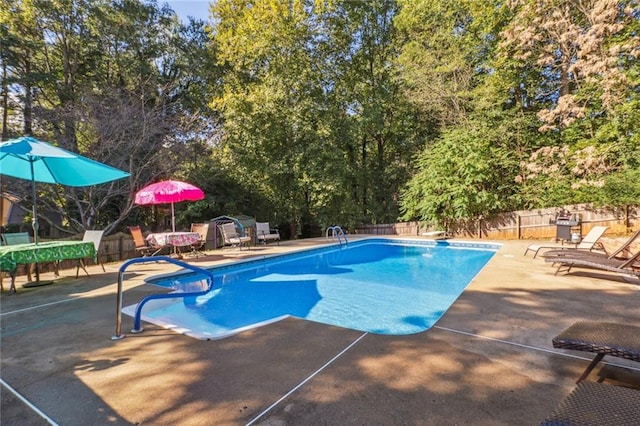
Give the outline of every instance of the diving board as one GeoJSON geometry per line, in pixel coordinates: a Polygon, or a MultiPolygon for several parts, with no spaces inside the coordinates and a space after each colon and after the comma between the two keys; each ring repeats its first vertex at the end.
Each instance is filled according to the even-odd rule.
{"type": "Polygon", "coordinates": [[[430,231],[426,232],[422,232],[421,235],[427,237],[435,239],[446,239],[447,237],[446,231],[430,231]]]}

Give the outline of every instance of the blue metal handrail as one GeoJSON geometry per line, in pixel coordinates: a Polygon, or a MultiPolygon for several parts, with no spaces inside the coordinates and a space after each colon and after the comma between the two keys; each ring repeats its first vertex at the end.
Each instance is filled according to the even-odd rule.
{"type": "Polygon", "coordinates": [[[140,327],[142,308],[149,300],[181,297],[183,298],[203,295],[210,291],[213,284],[214,275],[211,271],[198,267],[189,264],[167,256],[155,256],[149,257],[131,259],[123,263],[119,270],[117,293],[116,324],[116,334],[110,338],[113,340],[118,340],[126,337],[121,332],[122,319],[121,321],[123,284],[124,274],[125,270],[132,264],[164,261],[189,269],[205,276],[207,283],[205,290],[194,292],[151,294],[147,296],[140,301],[137,306],[134,317],[134,327],[131,332],[136,333],[142,332],[143,328],[140,327]]]}

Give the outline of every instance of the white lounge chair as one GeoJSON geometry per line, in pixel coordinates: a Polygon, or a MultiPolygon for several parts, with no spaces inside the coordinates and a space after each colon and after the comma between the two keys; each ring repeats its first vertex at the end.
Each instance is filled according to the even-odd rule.
{"type": "Polygon", "coordinates": [[[526,255],[528,251],[534,251],[534,255],[533,258],[535,258],[540,250],[545,249],[579,250],[591,251],[596,250],[605,251],[603,246],[599,241],[599,240],[609,227],[605,226],[594,226],[585,236],[581,241],[581,242],[574,247],[570,246],[551,245],[535,244],[529,245],[525,251],[524,255],[526,255]]]}
{"type": "Polygon", "coordinates": [[[266,244],[271,241],[275,241],[279,244],[280,239],[280,235],[278,230],[274,228],[270,228],[269,222],[256,222],[256,231],[257,241],[266,244]]]}
{"type": "MultiPolygon", "coordinates": [[[[94,245],[96,253],[96,258],[103,270],[103,272],[106,272],[105,268],[103,263],[99,261],[99,250],[101,242],[104,232],[104,230],[86,230],[83,236],[83,242],[92,242],[94,245]]],[[[77,262],[76,278],[78,278],[80,269],[81,267],[88,276],[90,276],[85,266],[83,259],[78,259],[77,262]]]]}

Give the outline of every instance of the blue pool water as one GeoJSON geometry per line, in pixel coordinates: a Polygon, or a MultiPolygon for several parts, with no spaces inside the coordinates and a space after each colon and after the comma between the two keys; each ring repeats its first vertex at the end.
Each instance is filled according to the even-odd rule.
{"type": "MultiPolygon", "coordinates": [[[[444,314],[498,249],[500,245],[467,243],[373,239],[349,243],[348,247],[333,246],[212,269],[215,277],[212,291],[191,300],[180,298],[152,301],[144,306],[142,319],[202,339],[218,339],[291,316],[331,325],[374,333],[396,335],[417,333],[428,329],[444,314]]],[[[182,290],[198,279],[190,275],[179,275],[158,280],[155,284],[182,290]]],[[[136,306],[129,306],[123,311],[131,316],[136,306]]]]}

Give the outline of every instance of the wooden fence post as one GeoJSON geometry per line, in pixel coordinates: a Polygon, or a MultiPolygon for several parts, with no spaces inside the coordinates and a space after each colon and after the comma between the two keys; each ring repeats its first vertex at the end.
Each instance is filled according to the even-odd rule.
{"type": "Polygon", "coordinates": [[[628,231],[631,227],[630,220],[629,208],[629,205],[625,205],[625,226],[628,231]]]}
{"type": "Polygon", "coordinates": [[[121,232],[119,237],[118,244],[118,255],[120,260],[122,260],[124,258],[123,247],[123,235],[121,232]]]}

